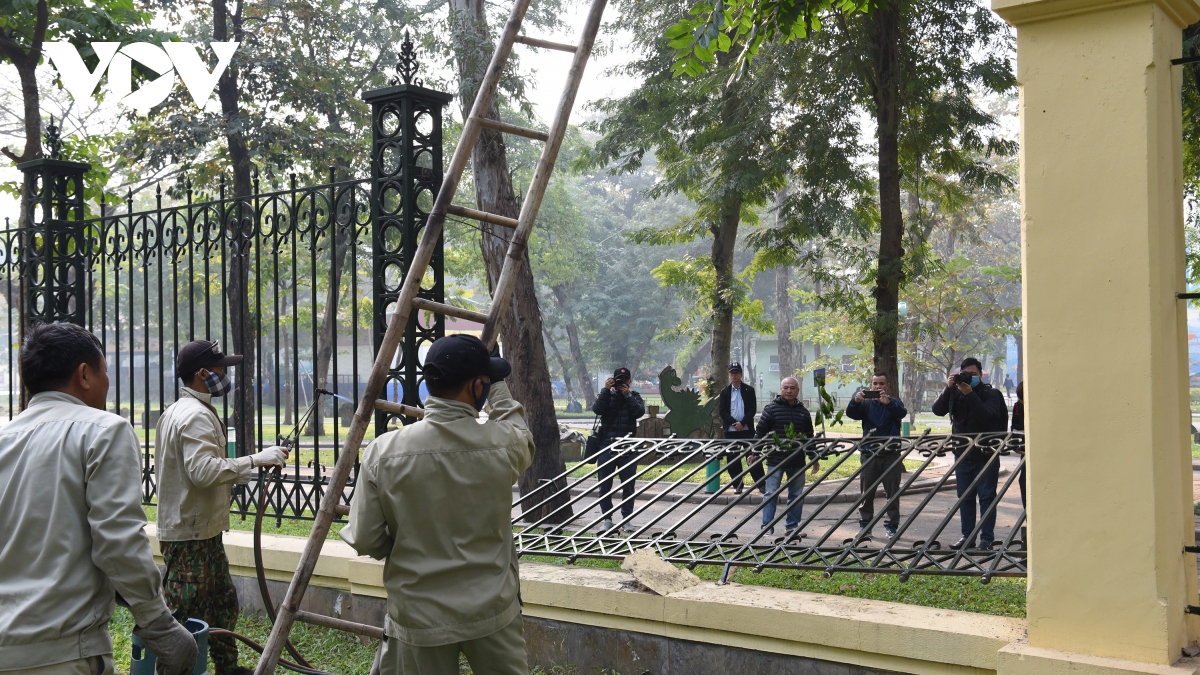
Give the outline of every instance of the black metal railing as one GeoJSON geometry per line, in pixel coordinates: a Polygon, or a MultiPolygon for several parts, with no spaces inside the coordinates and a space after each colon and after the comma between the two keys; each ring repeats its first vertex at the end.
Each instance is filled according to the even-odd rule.
{"type": "MultiPolygon", "coordinates": [[[[108,410],[130,420],[143,446],[143,496],[148,505],[155,502],[153,463],[156,422],[162,410],[177,398],[181,384],[174,374],[174,354],[191,339],[216,339],[228,353],[240,343],[254,354],[252,372],[234,372],[234,378],[250,378],[252,390],[252,438],[236,439],[238,454],[250,454],[290,432],[322,387],[343,398],[326,397],[311,426],[298,432],[299,441],[282,484],[271,497],[272,515],[306,518],[318,507],[327,471],[339,455],[346,413],[357,405],[373,360],[370,193],[369,180],[335,180],[332,172],[328,183],[298,188],[294,176],[285,188],[261,190],[257,178],[250,198],[229,198],[222,183],[213,199],[186,188],[174,204],[159,189],[152,207],[139,209],[130,196],[123,205],[101,204],[101,216],[82,223],[87,237],[87,306],[83,323],[104,342],[111,379],[108,410]],[[245,293],[231,298],[227,288],[235,263],[244,266],[245,293]],[[248,336],[234,336],[234,313],[248,318],[248,336]]],[[[9,420],[20,411],[18,360],[21,260],[24,232],[14,228],[0,231],[0,289],[7,304],[2,318],[8,343],[0,360],[0,401],[9,420]]],[[[235,492],[234,512],[253,513],[257,502],[256,482],[235,492]]],[[[233,428],[235,402],[232,395],[212,400],[220,416],[233,428]]]]}
{"type": "Polygon", "coordinates": [[[542,489],[515,500],[513,524],[519,555],[560,557],[572,562],[584,558],[618,559],[649,546],[664,560],[689,565],[723,565],[725,579],[732,568],[779,568],[844,572],[896,572],[904,581],[912,574],[979,576],[985,583],[995,576],[1025,576],[1024,502],[1015,489],[1024,468],[1024,436],[1020,433],[970,435],[929,435],[901,438],[779,440],[623,439],[610,446],[595,465],[576,465],[548,485],[567,485],[561,490],[542,489]],[[995,499],[978,515],[974,526],[965,536],[955,524],[961,504],[974,499],[977,487],[988,491],[989,470],[998,473],[995,499]],[[882,494],[883,476],[889,469],[903,472],[897,494],[874,500],[874,513],[864,525],[860,523],[863,495],[882,494]],[[779,465],[794,468],[779,487],[779,507],[772,519],[761,516],[770,502],[759,491],[779,465]],[[788,508],[781,494],[802,486],[797,499],[804,508],[796,530],[782,532],[788,508]],[[882,537],[882,524],[891,505],[900,507],[901,517],[894,537],[882,537]],[[532,513],[562,497],[564,504],[528,523],[521,514],[532,513]],[[996,516],[995,540],[984,547],[984,520],[996,516]],[[615,469],[635,465],[630,495],[615,469]],[[884,463],[886,471],[872,470],[870,481],[862,481],[867,460],[884,463]],[[705,467],[715,461],[720,471],[710,479],[705,467]],[[953,548],[959,537],[977,544],[953,548]],[[604,496],[612,502],[606,511],[600,507],[604,496]],[[611,487],[601,481],[612,475],[611,487]],[[733,467],[733,478],[722,478],[733,467]]]}

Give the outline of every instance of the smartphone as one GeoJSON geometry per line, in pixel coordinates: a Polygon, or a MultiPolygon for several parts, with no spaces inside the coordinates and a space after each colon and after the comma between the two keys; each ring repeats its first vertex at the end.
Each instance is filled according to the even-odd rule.
{"type": "Polygon", "coordinates": [[[877,390],[867,389],[863,391],[863,395],[865,399],[876,399],[880,398],[881,392],[877,390]]]}

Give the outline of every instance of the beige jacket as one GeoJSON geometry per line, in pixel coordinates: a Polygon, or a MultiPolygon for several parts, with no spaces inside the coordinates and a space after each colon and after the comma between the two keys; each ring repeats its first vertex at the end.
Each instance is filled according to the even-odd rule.
{"type": "Polygon", "coordinates": [[[211,395],[184,387],[178,400],[163,412],[157,424],[155,463],[158,499],[157,518],[157,535],[160,541],[183,541],[208,539],[230,529],[231,484],[247,482],[253,470],[251,457],[227,458],[225,428],[210,402],[211,395]]]}
{"type": "Polygon", "coordinates": [[[384,580],[388,595],[386,634],[415,646],[437,646],[487,636],[507,626],[519,613],[519,576],[511,525],[512,486],[531,462],[535,445],[523,417],[523,407],[512,398],[506,384],[498,383],[491,388],[488,421],[480,425],[473,405],[429,396],[423,420],[377,438],[364,452],[348,524],[339,535],[360,553],[385,561],[384,580]]]}
{"type": "Polygon", "coordinates": [[[161,581],[144,528],[147,522],[142,506],[140,445],[129,422],[115,415],[86,406],[80,400],[61,392],[42,392],[31,397],[29,407],[0,429],[0,589],[0,671],[41,667],[113,652],[107,627],[114,608],[114,590],[128,603],[138,624],[146,625],[168,610],[161,595],[161,581]]]}

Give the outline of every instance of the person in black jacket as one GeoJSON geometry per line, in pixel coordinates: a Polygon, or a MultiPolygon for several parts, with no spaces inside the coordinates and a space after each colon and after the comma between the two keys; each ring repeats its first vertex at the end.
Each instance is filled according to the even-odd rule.
{"type": "MultiPolygon", "coordinates": [[[[791,539],[795,534],[802,516],[803,502],[799,500],[805,484],[804,471],[806,460],[804,452],[778,451],[767,456],[766,503],[762,512],[763,526],[767,534],[773,534],[774,530],[770,523],[775,517],[777,502],[785,473],[788,480],[786,527],[786,539],[791,539]]],[[[781,440],[789,438],[805,439],[814,437],[814,430],[810,413],[799,399],[799,382],[793,377],[786,377],[781,382],[781,394],[765,407],[756,428],[756,437],[767,438],[776,433],[781,440]]],[[[819,462],[815,462],[811,471],[815,474],[819,469],[819,462]]]]}
{"type": "MultiPolygon", "coordinates": [[[[1025,429],[1024,420],[1023,381],[1020,381],[1015,388],[1017,400],[1012,408],[1011,431],[1024,433],[1025,429]]],[[[1026,467],[1022,466],[1018,479],[1023,508],[1026,506],[1026,491],[1025,468],[1026,467]]]]}
{"type": "MultiPolygon", "coordinates": [[[[860,490],[863,500],[859,510],[861,527],[865,530],[874,516],[875,484],[882,479],[882,485],[889,503],[884,528],[887,538],[895,537],[900,521],[899,499],[892,499],[899,492],[902,464],[897,461],[899,446],[892,444],[865,444],[861,453],[860,490]]],[[[872,377],[871,390],[878,393],[876,398],[867,398],[864,390],[857,392],[846,408],[846,417],[862,421],[863,437],[898,437],[901,433],[901,422],[908,413],[902,401],[889,395],[889,381],[885,374],[877,373],[872,377]]],[[[859,532],[869,537],[870,531],[859,532]]]]}
{"type": "MultiPolygon", "coordinates": [[[[959,374],[948,377],[946,389],[932,406],[932,412],[939,416],[950,415],[953,434],[972,434],[1007,431],[1008,411],[1002,393],[982,381],[982,365],[977,359],[968,357],[962,361],[959,374]]],[[[977,498],[980,513],[985,513],[995,499],[1000,466],[998,458],[993,461],[975,448],[958,462],[956,470],[957,493],[962,500],[959,513],[962,536],[951,548],[974,548],[975,542],[968,540],[975,526],[977,498]],[[982,471],[984,475],[969,495],[968,488],[982,471]]],[[[994,540],[995,510],[983,520],[980,535],[980,546],[985,549],[989,548],[994,540]]],[[[955,450],[956,458],[960,458],[962,450],[955,450]]]]}
{"type": "MultiPolygon", "coordinates": [[[[719,393],[719,412],[723,425],[725,439],[754,439],[754,420],[757,410],[755,389],[742,381],[743,369],[739,362],[730,363],[728,371],[730,384],[719,393]]],[[[741,458],[734,458],[726,469],[731,480],[737,480],[734,486],[735,493],[741,494],[743,490],[742,480],[737,477],[742,471],[741,458]]],[[[763,475],[761,465],[748,458],[752,479],[758,481],[763,475]]],[[[726,457],[737,457],[733,452],[726,457]]]]}
{"type": "MultiPolygon", "coordinates": [[[[614,440],[636,432],[638,420],[645,414],[645,405],[639,393],[630,389],[631,373],[627,368],[621,367],[606,382],[593,407],[593,412],[600,417],[600,426],[597,432],[601,437],[606,448],[600,452],[598,458],[601,501],[601,508],[604,515],[603,527],[605,531],[613,529],[612,513],[612,474],[617,470],[622,483],[622,500],[628,500],[634,490],[635,484],[633,480],[637,467],[635,460],[638,453],[628,453],[611,463],[613,456],[607,448],[614,440]]],[[[628,519],[633,510],[633,501],[626,501],[621,505],[621,515],[627,521],[622,524],[624,531],[631,532],[635,529],[628,519]]]]}

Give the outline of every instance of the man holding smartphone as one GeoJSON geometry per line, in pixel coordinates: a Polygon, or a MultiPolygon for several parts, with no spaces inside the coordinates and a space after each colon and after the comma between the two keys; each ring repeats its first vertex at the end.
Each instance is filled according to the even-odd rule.
{"type": "MultiPolygon", "coordinates": [[[[860,537],[870,538],[869,524],[874,517],[874,503],[877,481],[882,481],[888,503],[884,530],[888,539],[895,537],[900,521],[899,502],[897,498],[901,479],[902,465],[898,460],[898,447],[887,443],[865,444],[860,454],[862,465],[860,476],[860,490],[863,499],[859,509],[860,519],[860,537]]],[[[877,372],[872,378],[870,388],[858,391],[846,408],[846,417],[862,421],[863,437],[899,437],[901,432],[901,422],[908,413],[901,399],[890,397],[888,376],[877,372]]]]}

